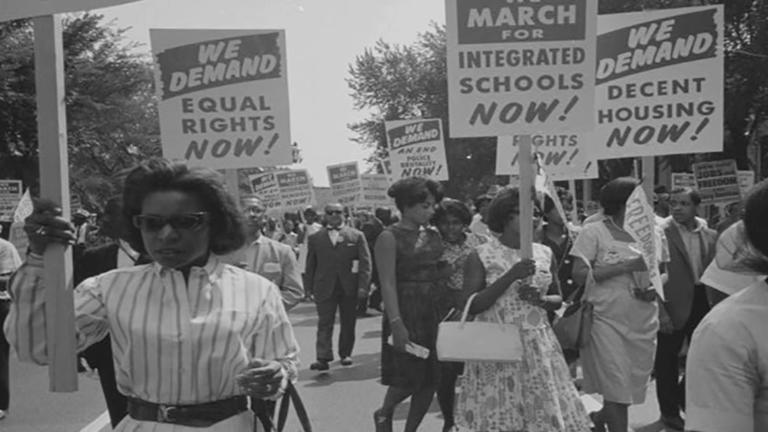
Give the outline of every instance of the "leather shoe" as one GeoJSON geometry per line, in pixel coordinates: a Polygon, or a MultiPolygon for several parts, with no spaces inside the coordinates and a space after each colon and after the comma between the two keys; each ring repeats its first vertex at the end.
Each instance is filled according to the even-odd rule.
{"type": "Polygon", "coordinates": [[[323,371],[329,370],[329,364],[327,361],[319,360],[310,365],[310,370],[323,371]]]}
{"type": "Polygon", "coordinates": [[[662,416],[661,421],[664,426],[669,429],[677,431],[684,431],[685,427],[684,420],[678,415],[676,416],[662,416]]]}
{"type": "Polygon", "coordinates": [[[353,364],[353,362],[351,358],[349,357],[345,357],[341,359],[340,362],[342,366],[349,366],[353,364]]]}

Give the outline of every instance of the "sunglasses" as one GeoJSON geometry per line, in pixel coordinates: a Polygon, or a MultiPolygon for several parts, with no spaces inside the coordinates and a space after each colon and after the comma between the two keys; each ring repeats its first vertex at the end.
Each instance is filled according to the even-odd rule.
{"type": "Polygon", "coordinates": [[[336,214],[340,215],[343,214],[343,211],[337,210],[332,210],[330,211],[325,211],[326,215],[332,215],[336,214]]]}
{"type": "Polygon", "coordinates": [[[143,231],[154,232],[159,231],[167,225],[170,225],[173,229],[178,230],[196,231],[209,221],[209,214],[206,212],[200,212],[196,213],[192,213],[175,215],[167,217],[163,216],[141,214],[133,216],[132,222],[135,227],[143,231]]]}

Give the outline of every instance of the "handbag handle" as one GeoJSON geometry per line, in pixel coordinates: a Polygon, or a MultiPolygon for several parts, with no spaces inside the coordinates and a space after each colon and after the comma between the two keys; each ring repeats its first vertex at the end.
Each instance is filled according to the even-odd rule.
{"type": "MultiPolygon", "coordinates": [[[[465,324],[468,317],[471,304],[474,299],[480,292],[475,292],[469,297],[465,306],[459,323],[462,327],[465,324]]],[[[494,314],[499,325],[504,325],[498,312],[498,310],[494,310],[494,314]]]]}

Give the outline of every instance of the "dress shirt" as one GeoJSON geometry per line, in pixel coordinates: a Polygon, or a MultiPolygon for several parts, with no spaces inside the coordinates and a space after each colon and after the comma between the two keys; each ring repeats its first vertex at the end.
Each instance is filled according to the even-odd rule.
{"type": "Polygon", "coordinates": [[[768,316],[768,286],[764,281],[760,281],[724,300],[711,310],[695,330],[688,354],[686,370],[686,430],[701,432],[768,432],[768,332],[764,331],[768,316]]]}
{"type": "Polygon", "coordinates": [[[695,226],[692,230],[685,226],[680,224],[673,220],[673,222],[677,228],[683,241],[689,260],[696,285],[698,283],[704,271],[702,256],[708,251],[701,249],[706,247],[701,237],[704,226],[696,220],[694,220],[695,226]]]}
{"type": "Polygon", "coordinates": [[[338,244],[339,243],[340,235],[339,228],[333,228],[329,227],[328,230],[329,237],[331,242],[334,246],[338,244]]]}
{"type": "MultiPolygon", "coordinates": [[[[163,268],[156,263],[114,270],[86,280],[77,287],[74,294],[77,347],[80,351],[111,333],[118,390],[125,395],[155,403],[175,405],[197,404],[229,398],[243,393],[235,377],[244,372],[252,359],[276,360],[281,364],[288,379],[296,380],[299,348],[277,288],[261,276],[220,262],[213,254],[205,266],[191,268],[187,282],[180,271],[163,268]]],[[[5,334],[21,360],[47,364],[46,322],[42,259],[31,255],[12,280],[11,293],[14,299],[5,327],[5,334]]],[[[247,413],[204,429],[150,422],[139,422],[127,416],[117,427],[118,431],[146,431],[169,432],[194,431],[245,431],[250,423],[247,413]]]]}

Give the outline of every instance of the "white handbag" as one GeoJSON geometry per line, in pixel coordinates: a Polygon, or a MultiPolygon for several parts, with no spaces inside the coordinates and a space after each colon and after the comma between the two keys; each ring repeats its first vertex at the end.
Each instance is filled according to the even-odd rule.
{"type": "Polygon", "coordinates": [[[477,293],[474,293],[468,300],[461,317],[460,321],[446,321],[439,324],[436,346],[437,356],[440,361],[510,362],[522,360],[523,347],[519,329],[515,324],[503,324],[497,312],[496,315],[497,323],[472,321],[467,323],[470,306],[477,293]]]}

